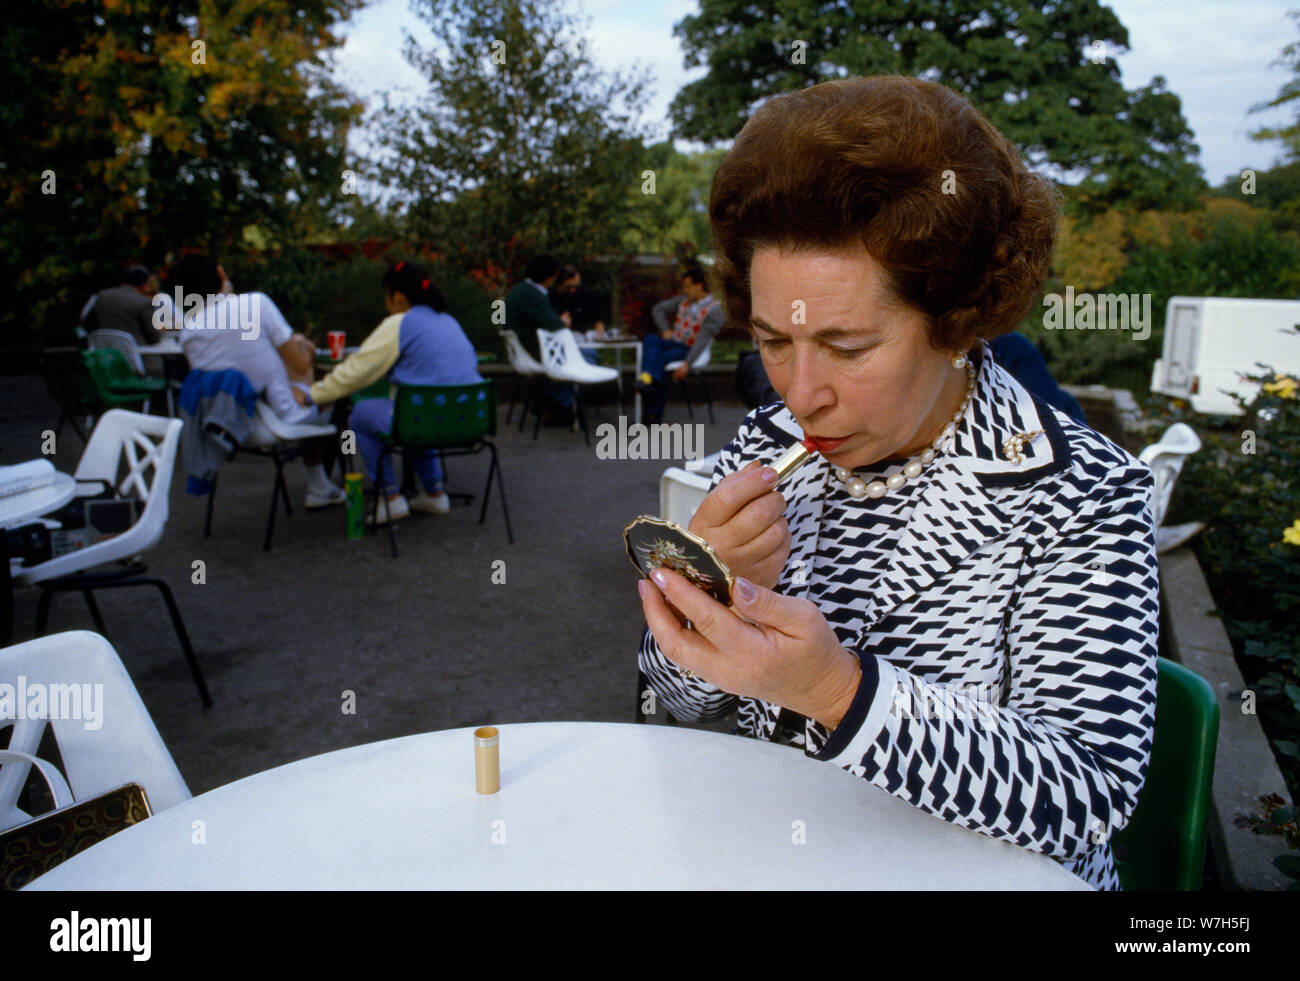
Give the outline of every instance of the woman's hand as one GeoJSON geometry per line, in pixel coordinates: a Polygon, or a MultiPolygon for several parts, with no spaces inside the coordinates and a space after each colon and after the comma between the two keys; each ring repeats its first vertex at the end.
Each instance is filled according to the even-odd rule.
{"type": "Polygon", "coordinates": [[[786,597],[738,578],[733,594],[734,608],[725,607],[678,574],[663,568],[650,573],[655,585],[643,580],[638,584],[646,621],[663,654],[678,665],[726,692],[758,698],[791,709],[832,729],[839,724],[852,702],[861,679],[859,659],[844,649],[817,606],[808,600],[786,597]],[[669,604],[689,620],[693,629],[684,626],[669,604]]]}
{"type": "Polygon", "coordinates": [[[296,387],[292,387],[291,389],[294,398],[298,405],[305,407],[309,405],[306,393],[300,388],[296,387]]]}
{"type": "Polygon", "coordinates": [[[770,589],[775,586],[789,556],[791,536],[784,514],[786,503],[783,497],[772,489],[776,472],[754,460],[747,467],[729,475],[719,482],[703,501],[690,522],[687,530],[708,542],[733,574],[770,589]],[[765,470],[770,480],[761,476],[765,470]]]}

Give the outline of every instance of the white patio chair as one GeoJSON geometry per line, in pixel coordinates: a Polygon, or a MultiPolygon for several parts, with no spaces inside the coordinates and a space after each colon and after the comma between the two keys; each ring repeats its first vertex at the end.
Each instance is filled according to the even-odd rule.
{"type": "Polygon", "coordinates": [[[660,483],[660,515],[682,526],[686,527],[709,491],[713,471],[720,453],[716,453],[711,456],[696,460],[686,460],[685,468],[671,467],[662,473],[660,483]]]}
{"type": "Polygon", "coordinates": [[[96,589],[151,586],[160,590],[205,707],[213,704],[182,618],[170,588],[164,580],[143,575],[148,569],[137,557],[155,545],[162,536],[169,513],[169,491],[183,423],[179,420],[114,409],[103,414],[96,426],[74,472],[82,499],[109,488],[115,497],[138,500],[144,504],[140,516],[129,528],[114,536],[32,566],[20,566],[14,571],[17,580],[41,588],[35,633],[45,634],[52,597],[58,592],[81,592],[100,634],[109,634],[93,594],[96,589]],[[120,563],[108,569],[99,568],[110,563],[120,563]]]}
{"type": "MultiPolygon", "coordinates": [[[[715,421],[713,411],[711,396],[703,370],[709,363],[711,355],[711,347],[714,339],[711,335],[707,340],[703,351],[696,362],[692,364],[688,376],[680,382],[684,395],[689,417],[693,419],[693,410],[689,384],[690,378],[698,378],[703,391],[711,425],[715,421]]],[[[686,363],[685,358],[667,364],[664,369],[666,377],[686,363]]]]}
{"type": "MultiPolygon", "coordinates": [[[[237,452],[248,452],[270,457],[274,462],[276,469],[264,539],[264,551],[270,551],[278,502],[282,500],[287,518],[293,514],[284,476],[284,464],[302,454],[305,443],[337,435],[337,429],[333,424],[299,423],[284,422],[264,400],[258,399],[249,435],[240,444],[237,452]]],[[[209,492],[203,537],[210,537],[214,501],[217,479],[215,475],[209,492]]]]}
{"type": "Polygon", "coordinates": [[[1185,423],[1178,422],[1167,429],[1158,442],[1143,449],[1138,458],[1152,468],[1154,479],[1154,491],[1152,505],[1154,524],[1158,528],[1162,525],[1170,500],[1172,491],[1186,458],[1201,448],[1201,441],[1193,429],[1185,423]]]}
{"type": "MultiPolygon", "coordinates": [[[[66,790],[74,801],[90,798],[133,782],[142,785],[154,813],[188,800],[192,796],[114,648],[102,637],[89,631],[70,631],[0,649],[0,682],[17,687],[21,676],[28,691],[38,684],[47,692],[69,692],[65,705],[61,696],[60,712],[69,707],[80,710],[81,719],[21,719],[14,721],[7,749],[15,753],[35,758],[47,726],[53,729],[67,779],[48,761],[42,760],[44,772],[52,772],[57,806],[72,802],[58,799],[60,790],[66,790]],[[86,718],[88,706],[66,689],[52,689],[54,685],[76,687],[84,697],[86,686],[102,686],[95,720],[86,718]]],[[[30,772],[31,760],[8,760],[0,766],[0,831],[28,822],[33,817],[18,807],[19,796],[30,772]]]]}
{"type": "MultiPolygon", "coordinates": [[[[589,364],[582,356],[576,338],[570,329],[548,331],[539,328],[537,332],[542,359],[548,377],[555,382],[573,384],[576,393],[575,414],[583,432],[585,442],[589,445],[589,438],[582,398],[582,387],[590,385],[618,382],[619,375],[616,369],[589,364]]],[[[534,439],[538,438],[541,422],[540,414],[535,426],[534,439]]]]}
{"type": "Polygon", "coordinates": [[[117,349],[123,353],[128,363],[137,374],[144,375],[145,370],[137,341],[134,336],[124,331],[106,328],[101,328],[88,333],[87,345],[90,350],[105,348],[117,349]]]}
{"type": "Polygon", "coordinates": [[[519,432],[523,431],[529,406],[534,398],[538,379],[546,374],[546,368],[534,358],[523,345],[516,332],[508,329],[500,331],[505,341],[508,360],[517,377],[507,415],[506,426],[510,424],[520,386],[524,385],[524,401],[519,422],[519,432]]]}
{"type": "MultiPolygon", "coordinates": [[[[147,375],[136,337],[127,332],[109,328],[101,328],[87,334],[87,349],[113,348],[122,352],[131,368],[142,377],[147,375]]],[[[169,384],[165,391],[168,412],[168,416],[175,416],[174,395],[173,385],[169,384]]]]}

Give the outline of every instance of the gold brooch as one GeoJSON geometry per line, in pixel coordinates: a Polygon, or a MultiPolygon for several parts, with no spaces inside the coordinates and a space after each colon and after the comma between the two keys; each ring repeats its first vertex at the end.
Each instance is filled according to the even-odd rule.
{"type": "Polygon", "coordinates": [[[1022,433],[1014,435],[1004,442],[1002,448],[1004,454],[1011,463],[1020,464],[1023,460],[1022,448],[1036,437],[1043,434],[1044,430],[1037,430],[1032,432],[1022,433]]]}

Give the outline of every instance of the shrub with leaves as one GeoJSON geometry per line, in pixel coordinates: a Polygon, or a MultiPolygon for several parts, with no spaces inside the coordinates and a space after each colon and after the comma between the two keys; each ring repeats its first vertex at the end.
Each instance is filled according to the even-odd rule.
{"type": "MultiPolygon", "coordinates": [[[[1255,693],[1257,711],[1294,798],[1300,785],[1300,614],[1300,390],[1295,379],[1271,372],[1255,377],[1263,385],[1256,399],[1244,406],[1245,416],[1213,426],[1203,417],[1186,417],[1202,438],[1203,450],[1188,458],[1174,492],[1166,524],[1202,520],[1208,527],[1194,547],[1235,650],[1248,688],[1255,693]]],[[[1177,418],[1169,415],[1159,422],[1162,427],[1177,418]]]]}

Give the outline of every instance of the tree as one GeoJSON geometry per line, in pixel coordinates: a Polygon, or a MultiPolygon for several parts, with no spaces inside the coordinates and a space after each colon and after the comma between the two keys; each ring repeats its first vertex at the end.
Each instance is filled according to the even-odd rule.
{"type": "Polygon", "coordinates": [[[654,194],[644,193],[645,181],[632,190],[635,207],[622,238],[624,249],[633,252],[668,254],[681,250],[693,255],[710,249],[710,233],[708,206],[713,174],[726,152],[718,148],[688,153],[678,152],[669,140],[648,147],[648,167],[654,175],[654,194]]]}
{"type": "Polygon", "coordinates": [[[0,168],[0,193],[8,204],[0,218],[0,270],[14,286],[5,326],[66,326],[89,290],[103,285],[101,274],[125,258],[160,264],[168,253],[189,245],[219,250],[237,245],[250,225],[273,237],[344,213],[348,200],[341,194],[348,128],[361,108],[329,78],[328,53],[341,42],[331,29],[360,5],[361,0],[301,0],[292,4],[264,1],[173,0],[83,2],[24,0],[0,28],[0,79],[7,94],[0,116],[9,139],[0,168]]]}
{"type": "Polygon", "coordinates": [[[642,184],[646,158],[638,117],[646,100],[644,77],[600,73],[594,66],[576,19],[540,0],[435,0],[412,6],[433,29],[436,44],[426,50],[408,35],[405,57],[429,79],[429,94],[414,106],[395,106],[386,100],[381,119],[383,156],[375,171],[405,206],[411,229],[465,269],[491,272],[492,285],[502,290],[531,252],[544,251],[577,257],[615,251],[635,203],[630,191],[642,184]]]}
{"type": "Polygon", "coordinates": [[[670,108],[678,136],[709,142],[731,140],[764,97],[836,78],[885,73],[905,74],[939,82],[964,94],[1020,148],[1032,167],[1052,166],[1064,175],[1082,176],[1072,204],[1085,213],[1123,203],[1142,208],[1192,208],[1204,185],[1191,132],[1181,114],[1181,103],[1159,76],[1131,93],[1124,90],[1112,54],[1128,46],[1128,33],[1113,12],[1096,0],[980,0],[854,0],[792,4],[773,14],[744,0],[700,0],[700,13],[684,18],[673,29],[684,45],[687,67],[707,66],[710,73],[680,90],[670,108]]]}
{"type": "MultiPolygon", "coordinates": [[[[1287,105],[1300,99],[1300,42],[1293,41],[1284,48],[1280,57],[1272,64],[1290,69],[1294,76],[1281,86],[1277,95],[1272,100],[1251,106],[1250,113],[1259,113],[1287,105]]],[[[1265,126],[1250,132],[1252,140],[1282,140],[1286,161],[1300,160],[1300,110],[1297,110],[1296,117],[1288,126],[1265,126]]],[[[1288,16],[1300,23],[1300,11],[1291,11],[1288,16]]]]}

